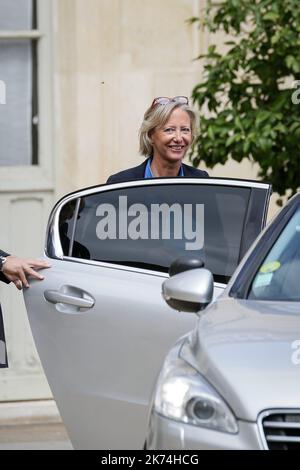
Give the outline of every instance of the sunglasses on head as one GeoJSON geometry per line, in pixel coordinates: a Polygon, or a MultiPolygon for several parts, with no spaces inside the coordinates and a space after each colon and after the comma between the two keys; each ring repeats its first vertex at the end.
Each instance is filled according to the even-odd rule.
{"type": "Polygon", "coordinates": [[[156,105],[165,105],[171,102],[172,102],[189,105],[187,104],[189,104],[188,98],[185,96],[177,96],[172,98],[166,97],[158,97],[153,100],[151,107],[153,107],[156,105]]]}

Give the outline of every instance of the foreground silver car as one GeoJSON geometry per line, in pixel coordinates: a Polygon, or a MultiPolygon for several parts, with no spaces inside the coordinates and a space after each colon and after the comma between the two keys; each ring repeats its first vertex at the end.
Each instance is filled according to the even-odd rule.
{"type": "Polygon", "coordinates": [[[73,445],[76,449],[142,449],[147,435],[147,421],[152,390],[166,354],[177,339],[192,329],[195,323],[195,317],[173,312],[161,297],[161,284],[168,276],[169,267],[175,259],[187,254],[203,258],[206,267],[213,272],[215,297],[221,293],[245,252],[264,227],[271,189],[270,185],[251,181],[220,179],[159,178],[155,179],[100,186],[81,190],[67,196],[57,203],[50,217],[46,238],[45,255],[52,267],[46,273],[43,283],[34,282],[24,295],[34,339],[50,386],[73,445]]]}
{"type": "Polygon", "coordinates": [[[210,273],[203,268],[178,274],[163,283],[163,294],[168,304],[182,311],[198,311],[199,320],[193,331],[177,342],[168,355],[161,370],[153,396],[148,432],[147,449],[300,449],[300,221],[300,193],[290,201],[261,236],[240,267],[221,296],[204,310],[212,296],[213,285],[210,273]]]}

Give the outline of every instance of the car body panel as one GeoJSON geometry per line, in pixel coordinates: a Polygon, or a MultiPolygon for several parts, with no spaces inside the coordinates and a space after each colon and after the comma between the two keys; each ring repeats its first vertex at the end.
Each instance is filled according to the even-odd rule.
{"type": "MultiPolygon", "coordinates": [[[[231,188],[249,188],[251,193],[243,222],[244,228],[240,246],[231,247],[238,259],[264,226],[271,189],[270,185],[244,181],[204,179],[176,179],[172,178],[117,184],[85,189],[66,196],[56,205],[49,219],[46,241],[46,257],[53,267],[45,273],[45,279],[42,283],[34,282],[24,295],[29,319],[36,345],[50,386],[74,447],[80,449],[123,449],[142,448],[146,437],[148,409],[152,390],[163,359],[174,342],[194,326],[197,317],[173,312],[164,302],[161,295],[161,285],[168,273],[115,262],[78,258],[69,247],[63,247],[59,222],[62,211],[72,201],[75,216],[68,216],[73,225],[68,228],[68,244],[76,243],[76,232],[83,198],[96,195],[106,197],[106,201],[117,191],[141,188],[141,195],[147,186],[166,188],[170,193],[182,184],[194,185],[195,189],[216,186],[231,188]],[[47,299],[58,298],[69,297],[69,301],[53,303],[47,299]],[[87,307],[77,306],[75,296],[80,304],[87,307]]],[[[224,290],[225,284],[216,283],[215,298],[224,290]]],[[[78,243],[80,256],[84,256],[86,248],[78,243]]]]}
{"type": "MultiPolygon", "coordinates": [[[[285,407],[296,408],[299,404],[300,374],[292,360],[293,350],[292,343],[300,338],[300,325],[299,304],[292,302],[272,302],[237,300],[230,298],[221,298],[208,308],[202,315],[197,328],[197,338],[193,334],[189,345],[198,369],[230,405],[235,415],[239,419],[255,422],[259,413],[263,410],[268,408],[285,407]]],[[[181,358],[185,355],[183,347],[181,358]]]]}

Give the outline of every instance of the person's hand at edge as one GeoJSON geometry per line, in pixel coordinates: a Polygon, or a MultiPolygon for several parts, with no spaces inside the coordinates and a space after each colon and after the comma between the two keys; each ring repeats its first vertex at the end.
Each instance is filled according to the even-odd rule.
{"type": "Polygon", "coordinates": [[[37,270],[48,268],[51,266],[46,260],[33,259],[21,258],[15,256],[7,256],[6,262],[3,264],[2,271],[8,280],[14,283],[16,287],[20,290],[24,287],[29,288],[29,283],[27,277],[32,277],[38,280],[43,280],[45,277],[38,273],[37,270]]]}

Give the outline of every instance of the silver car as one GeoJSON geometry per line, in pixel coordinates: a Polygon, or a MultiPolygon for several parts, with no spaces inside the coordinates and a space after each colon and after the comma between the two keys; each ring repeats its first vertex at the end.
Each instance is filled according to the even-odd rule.
{"type": "Polygon", "coordinates": [[[161,295],[162,282],[167,279],[170,265],[173,274],[183,269],[184,262],[172,264],[175,259],[189,255],[188,267],[197,268],[203,264],[213,273],[215,298],[221,293],[244,254],[265,225],[271,188],[268,184],[242,180],[214,179],[163,178],[99,186],[78,191],[65,197],[56,204],[50,217],[46,236],[45,257],[50,260],[52,268],[46,271],[43,283],[33,282],[31,288],[25,292],[25,301],[34,338],[49,384],[74,447],[78,449],[142,449],[147,435],[147,424],[151,395],[158,374],[166,354],[177,339],[192,329],[195,323],[195,317],[176,313],[165,303],[161,295]]]}
{"type": "Polygon", "coordinates": [[[159,376],[153,396],[148,429],[147,449],[251,449],[300,450],[300,217],[300,193],[289,202],[260,237],[233,276],[224,292],[206,308],[212,299],[213,291],[213,281],[211,273],[205,269],[198,269],[178,274],[164,282],[163,294],[169,305],[178,310],[198,312],[199,320],[192,332],[178,341],[168,354],[159,376]]]}

